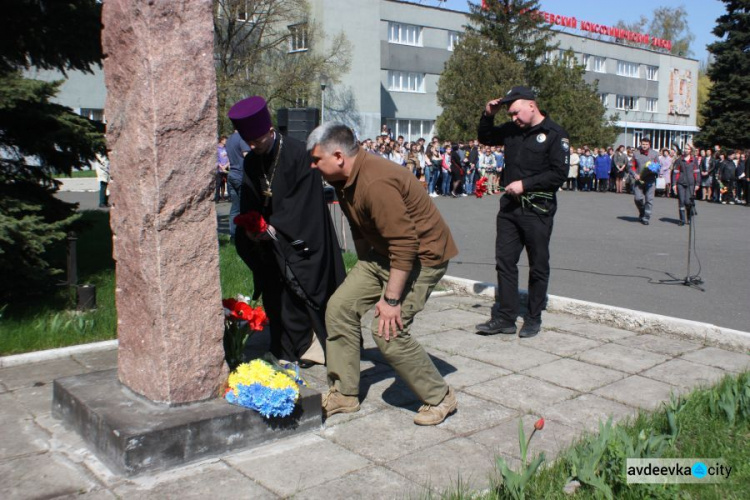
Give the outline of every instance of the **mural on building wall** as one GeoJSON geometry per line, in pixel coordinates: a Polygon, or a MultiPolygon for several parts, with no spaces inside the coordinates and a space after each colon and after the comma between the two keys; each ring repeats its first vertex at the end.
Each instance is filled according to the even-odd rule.
{"type": "Polygon", "coordinates": [[[681,71],[674,67],[670,73],[670,78],[668,95],[669,105],[668,114],[673,115],[689,115],[692,101],[692,75],[690,70],[681,71]]]}

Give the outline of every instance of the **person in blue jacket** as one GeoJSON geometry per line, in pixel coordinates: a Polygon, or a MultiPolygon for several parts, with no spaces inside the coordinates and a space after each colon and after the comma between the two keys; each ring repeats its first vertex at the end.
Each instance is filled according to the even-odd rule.
{"type": "Polygon", "coordinates": [[[608,188],[609,178],[611,167],[611,157],[609,156],[604,148],[599,148],[599,151],[595,159],[595,164],[596,186],[598,192],[605,192],[608,188]]]}

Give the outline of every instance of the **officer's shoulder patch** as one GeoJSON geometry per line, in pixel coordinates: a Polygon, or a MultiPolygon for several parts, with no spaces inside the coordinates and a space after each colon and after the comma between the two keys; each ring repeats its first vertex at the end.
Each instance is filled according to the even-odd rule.
{"type": "Polygon", "coordinates": [[[569,151],[570,147],[569,143],[569,139],[566,138],[562,138],[561,141],[561,146],[564,151],[567,152],[569,151]]]}

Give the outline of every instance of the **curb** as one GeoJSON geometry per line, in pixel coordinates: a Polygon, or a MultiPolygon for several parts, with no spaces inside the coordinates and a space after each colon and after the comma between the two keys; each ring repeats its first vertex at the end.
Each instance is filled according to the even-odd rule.
{"type": "Polygon", "coordinates": [[[15,355],[0,357],[0,368],[12,367],[25,364],[43,362],[71,356],[73,355],[110,350],[118,347],[118,340],[110,340],[94,343],[84,344],[61,348],[33,352],[15,355]]]}
{"type": "MultiPolygon", "coordinates": [[[[585,318],[594,322],[630,331],[641,333],[674,335],[692,340],[697,340],[707,345],[718,346],[737,351],[750,351],[750,333],[722,327],[716,325],[602,304],[548,294],[547,310],[551,312],[562,313],[585,318]]],[[[495,284],[448,276],[444,276],[441,282],[448,288],[460,293],[483,296],[494,297],[495,284]]],[[[527,290],[518,290],[523,301],[527,295],[527,290]]]]}

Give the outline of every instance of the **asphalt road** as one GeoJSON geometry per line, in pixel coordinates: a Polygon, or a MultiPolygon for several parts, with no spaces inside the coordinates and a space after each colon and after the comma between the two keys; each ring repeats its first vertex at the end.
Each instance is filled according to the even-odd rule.
{"type": "MultiPolygon", "coordinates": [[[[681,279],[686,276],[688,228],[677,226],[677,203],[675,199],[656,198],[650,226],[643,226],[636,220],[637,212],[631,195],[606,193],[577,193],[560,192],[551,245],[552,272],[549,293],[562,296],[705,322],[750,332],[750,207],[698,203],[695,224],[695,252],[692,257],[691,274],[700,272],[705,292],[681,285],[660,284],[659,280],[670,279],[669,273],[681,279]]],[[[447,274],[488,282],[495,282],[494,257],[495,221],[499,199],[496,195],[483,198],[434,198],[436,204],[450,226],[461,252],[451,263],[447,274]]],[[[96,208],[97,193],[62,192],[58,195],[65,200],[79,202],[84,210],[96,208]]],[[[217,205],[220,232],[227,232],[228,202],[217,205]]],[[[520,287],[526,288],[528,268],[524,254],[520,263],[520,287]]]]}

